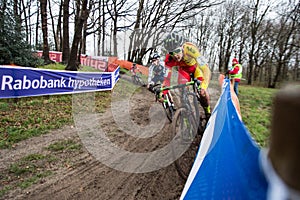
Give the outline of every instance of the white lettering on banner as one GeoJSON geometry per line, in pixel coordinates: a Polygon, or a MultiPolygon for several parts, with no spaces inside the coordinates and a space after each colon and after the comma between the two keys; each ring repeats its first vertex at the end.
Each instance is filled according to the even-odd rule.
{"type": "Polygon", "coordinates": [[[75,79],[75,80],[70,77],[69,78],[69,87],[73,87],[75,89],[81,89],[83,87],[96,87],[109,85],[111,84],[111,80],[109,79],[105,79],[103,80],[102,78],[98,79],[93,78],[86,80],[79,80],[75,79]]]}
{"type": "Polygon", "coordinates": [[[67,87],[76,89],[80,89],[84,87],[91,87],[108,86],[112,83],[110,78],[103,79],[102,77],[99,79],[92,78],[83,80],[73,79],[70,77],[66,80],[63,76],[59,79],[51,79],[47,80],[42,76],[41,75],[39,79],[34,79],[32,80],[28,79],[26,75],[24,75],[22,79],[14,79],[12,76],[8,75],[3,75],[2,78],[1,86],[1,90],[19,90],[38,89],[42,89],[49,88],[47,89],[56,88],[67,88],[67,87]]]}
{"type": "Polygon", "coordinates": [[[57,88],[66,87],[66,81],[62,76],[60,80],[55,80],[49,79],[51,80],[45,80],[43,76],[40,77],[40,79],[32,79],[34,80],[27,79],[27,76],[25,75],[24,74],[23,79],[18,79],[14,80],[12,76],[7,75],[3,75],[1,86],[1,90],[7,90],[5,89],[12,90],[26,90],[31,88],[34,89],[54,88],[57,88]]]}
{"type": "Polygon", "coordinates": [[[14,79],[10,76],[6,76],[4,75],[2,79],[1,87],[2,85],[1,90],[5,90],[5,86],[6,84],[9,88],[9,90],[12,90],[12,88],[11,84],[13,80],[14,79]]]}

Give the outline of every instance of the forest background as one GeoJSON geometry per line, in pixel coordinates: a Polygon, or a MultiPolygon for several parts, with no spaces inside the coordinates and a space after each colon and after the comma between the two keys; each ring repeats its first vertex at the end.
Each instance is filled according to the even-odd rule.
{"type": "Polygon", "coordinates": [[[197,1],[189,0],[184,1],[170,0],[143,0],[137,1],[113,0],[1,0],[0,5],[0,64],[15,64],[25,66],[33,66],[51,63],[49,56],[49,51],[62,51],[62,58],[67,70],[77,70],[79,66],[78,53],[96,56],[118,56],[119,58],[146,65],[151,54],[156,51],[162,54],[166,53],[161,45],[163,36],[171,31],[176,31],[183,35],[188,40],[197,44],[206,58],[212,70],[216,72],[225,72],[230,65],[232,57],[236,57],[243,66],[243,72],[244,82],[250,85],[259,85],[271,88],[275,88],[288,81],[300,81],[299,52],[300,37],[299,33],[300,25],[300,1],[292,0],[279,1],[273,0],[262,1],[258,0],[249,0],[245,1],[235,0],[201,0],[197,1]],[[33,50],[43,50],[43,60],[33,60],[29,56],[33,50]]]}

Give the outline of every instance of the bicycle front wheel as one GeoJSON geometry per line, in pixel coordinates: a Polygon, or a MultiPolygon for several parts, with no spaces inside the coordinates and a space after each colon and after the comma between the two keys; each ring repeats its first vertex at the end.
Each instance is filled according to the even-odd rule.
{"type": "Polygon", "coordinates": [[[137,80],[136,75],[132,75],[132,82],[135,84],[137,84],[137,80]]]}
{"type": "Polygon", "coordinates": [[[169,103],[164,102],[163,104],[162,102],[164,110],[167,117],[170,122],[172,122],[174,114],[174,110],[173,106],[166,105],[169,103]]]}
{"type": "Polygon", "coordinates": [[[195,157],[197,153],[200,142],[200,139],[197,133],[198,125],[195,121],[193,114],[186,108],[183,107],[178,109],[175,113],[173,120],[173,124],[172,129],[174,135],[175,145],[172,146],[172,149],[174,158],[180,157],[175,160],[175,166],[178,173],[185,181],[188,176],[194,162],[195,157]],[[177,155],[180,153],[182,155],[177,155]]]}

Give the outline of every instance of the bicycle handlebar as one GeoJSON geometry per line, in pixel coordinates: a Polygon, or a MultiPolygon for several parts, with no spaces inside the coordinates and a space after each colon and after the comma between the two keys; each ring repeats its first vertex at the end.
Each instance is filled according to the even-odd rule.
{"type": "Polygon", "coordinates": [[[201,82],[200,81],[196,79],[197,80],[194,80],[187,82],[183,84],[180,84],[171,86],[163,87],[159,89],[160,93],[162,91],[175,89],[180,88],[186,87],[187,86],[196,84],[201,85],[201,82]]]}
{"type": "Polygon", "coordinates": [[[193,78],[193,74],[189,75],[191,76],[191,81],[187,82],[183,84],[174,85],[165,87],[155,88],[153,88],[162,84],[157,84],[149,87],[149,90],[155,94],[156,95],[156,99],[160,98],[160,93],[163,91],[169,90],[173,90],[179,88],[184,88],[184,87],[197,84],[197,86],[201,86],[201,81],[197,80],[199,79],[193,78]]]}

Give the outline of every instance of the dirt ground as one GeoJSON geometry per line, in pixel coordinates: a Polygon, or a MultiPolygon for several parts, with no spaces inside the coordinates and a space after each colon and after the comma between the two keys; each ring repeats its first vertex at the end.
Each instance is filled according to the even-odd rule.
{"type": "MultiPolygon", "coordinates": [[[[11,190],[1,197],[1,199],[82,199],[121,200],[162,199],[167,200],[179,199],[180,195],[185,183],[178,174],[171,160],[166,159],[165,155],[158,157],[162,154],[161,150],[171,142],[172,136],[170,130],[171,126],[163,112],[160,105],[155,101],[154,95],[144,87],[138,87],[126,101],[113,102],[106,112],[98,114],[94,118],[94,113],[74,114],[74,126],[67,126],[61,129],[52,131],[48,134],[26,140],[19,143],[12,149],[0,150],[0,174],[5,173],[11,164],[23,157],[30,154],[41,154],[50,156],[51,152],[46,147],[55,142],[63,140],[72,140],[81,144],[81,149],[76,151],[65,151],[53,154],[59,158],[56,162],[52,162],[45,167],[54,173],[41,179],[36,183],[25,189],[18,188],[11,190]],[[118,159],[114,153],[108,153],[112,149],[106,148],[104,141],[108,141],[116,147],[117,156],[122,154],[118,159]],[[100,128],[103,133],[97,134],[92,127],[100,128]],[[142,157],[140,164],[134,159],[142,157]],[[159,152],[161,154],[153,154],[153,152],[159,152]],[[123,155],[123,152],[130,153],[123,155]]],[[[210,89],[213,108],[219,96],[219,89],[210,89]]],[[[119,99],[112,94],[113,99],[119,99]]],[[[6,183],[1,181],[2,186],[6,183]]]]}

